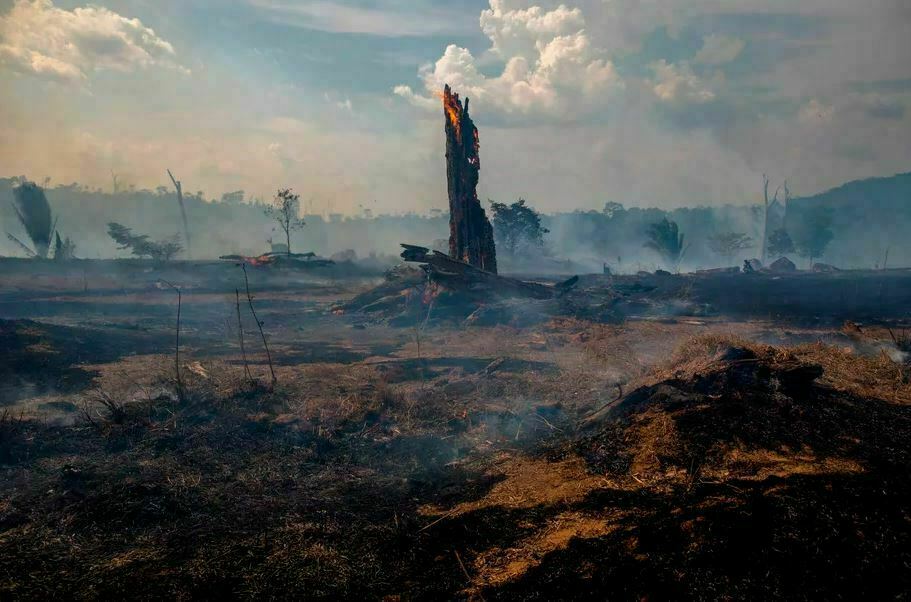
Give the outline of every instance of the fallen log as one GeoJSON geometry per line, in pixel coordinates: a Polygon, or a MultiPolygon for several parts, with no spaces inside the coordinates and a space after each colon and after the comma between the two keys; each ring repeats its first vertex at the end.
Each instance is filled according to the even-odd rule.
{"type": "Polygon", "coordinates": [[[219,259],[241,263],[256,267],[269,266],[310,268],[323,267],[329,267],[335,265],[335,262],[329,259],[320,258],[311,252],[300,254],[276,252],[271,252],[256,256],[245,256],[236,254],[219,256],[219,259]]]}
{"type": "Polygon", "coordinates": [[[466,290],[487,293],[494,296],[509,297],[523,297],[535,299],[551,299],[561,292],[556,288],[536,283],[528,282],[502,276],[481,269],[437,251],[432,251],[424,247],[402,243],[403,250],[401,256],[405,261],[420,263],[432,281],[452,290],[466,290]]]}

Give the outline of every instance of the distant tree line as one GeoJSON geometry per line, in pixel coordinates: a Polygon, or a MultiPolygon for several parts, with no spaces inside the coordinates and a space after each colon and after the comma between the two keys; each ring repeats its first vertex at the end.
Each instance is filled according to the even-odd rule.
{"type": "MultiPolygon", "coordinates": [[[[661,267],[672,270],[679,259],[681,270],[739,264],[743,259],[760,256],[765,222],[763,204],[748,206],[685,207],[671,210],[631,207],[610,200],[601,210],[584,210],[542,215],[535,199],[519,199],[489,207],[500,254],[568,258],[600,268],[602,261],[623,271],[661,267]],[[655,227],[665,228],[664,221],[676,224],[679,255],[671,245],[648,245],[655,227]]],[[[815,197],[791,199],[785,193],[786,207],[774,206],[774,190],[769,191],[771,209],[766,241],[768,261],[784,255],[852,267],[886,265],[911,265],[911,242],[902,234],[911,228],[911,207],[906,200],[911,192],[911,174],[852,183],[815,197]]],[[[448,216],[440,210],[426,215],[311,216],[305,230],[285,233],[279,223],[263,213],[269,204],[238,190],[224,193],[217,203],[199,191],[183,193],[187,216],[193,228],[194,246],[198,258],[234,253],[252,254],[267,251],[270,232],[282,230],[284,241],[297,249],[329,255],[352,248],[362,257],[373,251],[395,256],[400,242],[412,241],[428,245],[448,235],[448,216]]],[[[119,181],[116,195],[75,183],[51,186],[46,180],[42,188],[53,211],[51,225],[59,223],[61,257],[78,247],[81,257],[112,257],[121,249],[105,232],[108,222],[134,228],[153,242],[167,242],[181,229],[181,217],[174,190],[163,185],[153,190],[139,189],[119,181]]],[[[57,254],[56,233],[40,227],[34,241],[20,222],[14,190],[26,182],[26,178],[0,178],[0,217],[6,237],[0,238],[0,254],[57,254]]],[[[659,236],[655,241],[671,241],[671,236],[659,236]]],[[[561,204],[572,205],[572,199],[560,199],[561,204]]]]}

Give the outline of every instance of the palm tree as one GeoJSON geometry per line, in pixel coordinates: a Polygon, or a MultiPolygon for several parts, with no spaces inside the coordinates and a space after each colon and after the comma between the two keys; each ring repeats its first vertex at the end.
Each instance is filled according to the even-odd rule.
{"type": "Polygon", "coordinates": [[[684,234],[680,233],[676,222],[669,220],[665,217],[662,221],[651,224],[647,232],[648,239],[644,246],[657,252],[666,262],[667,266],[676,270],[686,250],[684,243],[684,234]]]}
{"type": "Polygon", "coordinates": [[[34,246],[33,251],[39,258],[47,258],[55,228],[50,207],[43,190],[37,185],[31,182],[25,182],[13,189],[14,200],[13,207],[22,226],[34,246]]]}

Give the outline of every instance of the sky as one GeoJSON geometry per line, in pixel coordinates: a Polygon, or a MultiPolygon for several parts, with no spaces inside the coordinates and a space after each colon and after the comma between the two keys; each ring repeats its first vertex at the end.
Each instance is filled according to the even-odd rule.
{"type": "Polygon", "coordinates": [[[911,4],[904,0],[450,0],[103,0],[89,4],[66,0],[0,0],[0,176],[26,175],[35,181],[78,182],[110,191],[114,180],[148,189],[168,184],[169,167],[189,191],[203,190],[208,199],[242,188],[248,195],[270,198],[278,187],[293,187],[315,212],[421,212],[447,208],[442,111],[434,93],[446,83],[468,98],[481,140],[481,197],[507,201],[521,197],[545,212],[601,208],[608,201],[660,207],[754,203],[762,197],[762,173],[799,195],[814,193],[850,180],[911,170],[911,4]]]}

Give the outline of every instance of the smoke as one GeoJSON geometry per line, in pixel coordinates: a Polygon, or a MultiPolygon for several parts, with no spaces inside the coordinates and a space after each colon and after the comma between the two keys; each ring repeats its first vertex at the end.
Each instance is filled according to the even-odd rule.
{"type": "MultiPolygon", "coordinates": [[[[568,211],[542,214],[542,225],[550,231],[544,237],[544,251],[524,253],[519,263],[497,248],[505,272],[558,274],[600,272],[605,263],[613,273],[634,273],[640,270],[670,269],[658,254],[645,246],[649,226],[666,218],[676,222],[688,245],[680,263],[680,271],[742,265],[744,259],[759,257],[762,232],[759,207],[734,205],[664,209],[629,207],[611,203],[609,211],[568,211]],[[753,246],[725,258],[711,248],[711,237],[728,232],[751,237],[753,246]]],[[[19,223],[17,194],[38,189],[38,202],[26,201],[30,211],[38,208],[40,240],[52,241],[53,219],[77,247],[79,256],[87,259],[128,257],[105,232],[107,222],[131,225],[153,240],[164,240],[182,232],[181,215],[172,191],[128,191],[113,195],[72,185],[49,188],[43,192],[32,185],[14,194],[21,179],[0,179],[0,223],[19,223]]],[[[911,214],[905,200],[911,189],[911,175],[856,182],[811,198],[792,199],[788,222],[800,221],[808,208],[821,203],[833,212],[833,240],[817,260],[844,268],[902,267],[911,264],[911,245],[904,234],[911,225],[911,214]]],[[[397,261],[401,242],[433,247],[449,236],[447,213],[384,215],[364,208],[360,217],[331,214],[304,215],[307,225],[292,234],[292,248],[328,257],[351,250],[361,259],[376,255],[372,263],[389,264],[397,261]]],[[[194,195],[185,197],[188,221],[194,234],[194,259],[211,259],[230,254],[257,255],[270,250],[269,238],[278,239],[278,226],[264,214],[264,202],[210,202],[194,195]]],[[[0,239],[0,254],[22,255],[22,250],[6,239],[0,239]]],[[[541,193],[524,195],[531,207],[541,210],[541,193]]],[[[803,257],[789,257],[802,267],[807,267],[803,257]]],[[[24,239],[25,235],[8,226],[4,229],[24,239]]],[[[497,201],[512,202],[516,197],[500,196],[497,201]]],[[[761,181],[755,181],[757,193],[761,197],[761,181]]]]}

